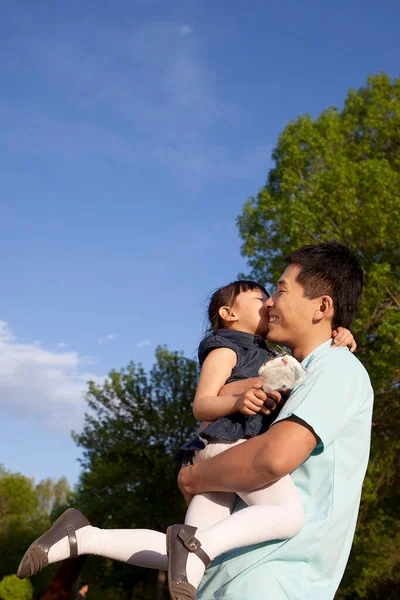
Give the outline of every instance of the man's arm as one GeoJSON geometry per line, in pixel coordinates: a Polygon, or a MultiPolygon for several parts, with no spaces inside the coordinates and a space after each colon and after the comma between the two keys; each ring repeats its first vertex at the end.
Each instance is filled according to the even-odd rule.
{"type": "Polygon", "coordinates": [[[186,498],[196,494],[214,491],[234,492],[241,491],[252,491],[269,485],[295,470],[309,456],[316,446],[319,440],[312,428],[308,424],[294,416],[275,424],[264,434],[249,440],[244,444],[234,447],[206,461],[202,461],[192,466],[182,468],[178,478],[179,486],[186,498]]]}

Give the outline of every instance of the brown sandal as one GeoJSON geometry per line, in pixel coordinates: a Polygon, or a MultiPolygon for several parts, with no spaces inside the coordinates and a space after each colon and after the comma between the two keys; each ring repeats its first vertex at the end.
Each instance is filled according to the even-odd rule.
{"type": "Polygon", "coordinates": [[[187,581],[186,569],[187,557],[189,552],[195,553],[202,561],[206,567],[210,564],[211,560],[201,547],[201,543],[194,535],[198,529],[188,525],[173,525],[167,529],[168,578],[169,589],[171,600],[195,600],[197,589],[187,581]]]}
{"type": "Polygon", "coordinates": [[[18,568],[17,575],[19,579],[30,577],[38,572],[48,565],[48,552],[53,545],[64,537],[68,536],[70,551],[70,558],[76,558],[78,555],[78,549],[76,535],[77,530],[90,524],[84,515],[75,509],[71,508],[66,511],[58,518],[50,529],[32,543],[24,555],[18,568]]]}

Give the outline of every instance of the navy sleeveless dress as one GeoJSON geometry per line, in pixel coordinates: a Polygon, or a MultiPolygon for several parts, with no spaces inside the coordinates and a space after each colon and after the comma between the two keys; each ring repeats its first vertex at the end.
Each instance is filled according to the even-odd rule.
{"type": "MultiPolygon", "coordinates": [[[[199,346],[198,353],[199,362],[201,367],[209,352],[216,348],[229,348],[237,354],[237,363],[225,383],[229,383],[252,377],[258,376],[258,370],[264,362],[277,356],[266,345],[265,341],[262,337],[244,332],[220,329],[203,339],[199,346]]],[[[194,451],[204,449],[206,445],[204,441],[216,439],[228,442],[235,442],[243,438],[250,438],[262,434],[267,430],[274,419],[276,415],[264,415],[260,413],[253,415],[245,415],[239,412],[218,419],[213,422],[199,434],[182,446],[178,451],[177,459],[184,462],[189,462],[194,451]]]]}

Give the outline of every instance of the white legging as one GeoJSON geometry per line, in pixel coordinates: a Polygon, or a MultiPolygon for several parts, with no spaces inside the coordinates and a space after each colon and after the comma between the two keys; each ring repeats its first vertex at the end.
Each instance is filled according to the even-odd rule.
{"type": "MultiPolygon", "coordinates": [[[[196,495],[192,500],[186,514],[185,523],[199,528],[196,534],[200,539],[205,550],[211,559],[231,549],[252,545],[274,539],[283,539],[291,537],[301,530],[305,517],[298,491],[290,477],[286,476],[269,487],[256,491],[235,493],[217,492],[196,495]],[[249,506],[232,514],[231,511],[237,495],[249,506]]],[[[144,529],[110,530],[87,526],[76,531],[79,554],[93,554],[139,566],[167,570],[166,536],[162,533],[144,529]]],[[[69,546],[67,536],[52,546],[48,556],[50,563],[69,557],[69,546]]],[[[196,462],[225,450],[230,444],[220,444],[218,450],[211,448],[196,456],[196,462]]]]}

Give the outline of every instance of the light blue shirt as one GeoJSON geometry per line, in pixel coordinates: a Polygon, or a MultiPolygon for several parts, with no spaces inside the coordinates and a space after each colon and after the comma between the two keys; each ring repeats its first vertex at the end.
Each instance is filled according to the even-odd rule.
{"type": "Polygon", "coordinates": [[[198,600],[332,600],[342,578],[350,551],[355,529],[362,487],[369,456],[373,393],[367,372],[355,356],[345,348],[332,348],[330,340],[316,348],[302,363],[308,371],[305,380],[295,388],[275,423],[294,415],[310,425],[320,440],[313,452],[291,475],[300,492],[306,515],[306,522],[301,532],[291,539],[267,542],[259,545],[230,552],[216,559],[208,568],[197,596],[198,600]]]}

